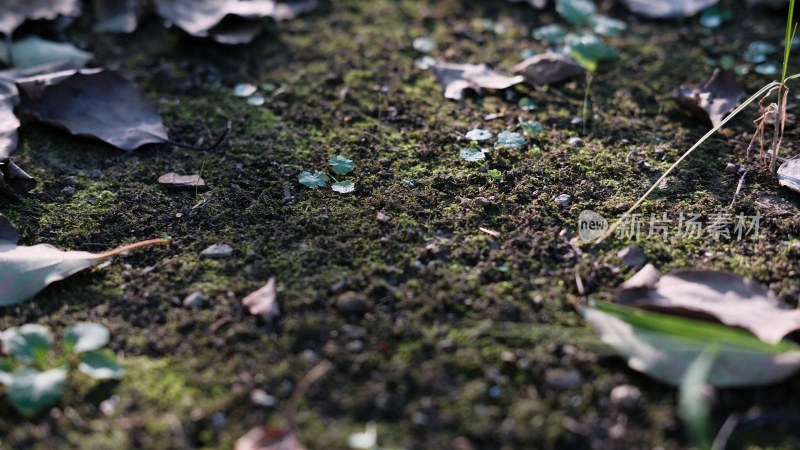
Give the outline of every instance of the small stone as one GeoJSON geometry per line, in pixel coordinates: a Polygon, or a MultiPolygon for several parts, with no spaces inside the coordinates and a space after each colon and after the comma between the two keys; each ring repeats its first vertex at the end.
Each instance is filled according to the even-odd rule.
{"type": "Polygon", "coordinates": [[[512,363],[516,362],[517,358],[514,352],[508,351],[503,351],[501,354],[501,360],[508,363],[512,363]]]}
{"type": "Polygon", "coordinates": [[[64,195],[68,197],[70,197],[74,195],[76,191],[75,187],[71,186],[66,186],[68,187],[63,188],[61,192],[64,195]]]}
{"type": "Polygon", "coordinates": [[[363,351],[364,349],[364,345],[363,341],[359,340],[354,340],[349,342],[348,342],[345,347],[346,350],[353,353],[359,353],[363,351]]]}
{"type": "Polygon", "coordinates": [[[727,163],[725,167],[724,172],[727,174],[735,174],[739,171],[739,166],[736,164],[731,163],[727,163]]]}
{"type": "Polygon", "coordinates": [[[611,403],[623,409],[630,409],[636,406],[641,397],[641,392],[636,386],[625,384],[614,387],[611,391],[609,397],[611,403]]]}
{"type": "Polygon", "coordinates": [[[267,407],[271,407],[277,405],[277,399],[269,394],[265,391],[261,389],[255,389],[251,391],[250,398],[253,403],[260,406],[267,407]]]}
{"type": "Polygon", "coordinates": [[[565,194],[561,194],[554,198],[555,203],[559,206],[563,206],[564,207],[569,206],[571,202],[571,198],[569,195],[565,194]]]}
{"type": "Polygon", "coordinates": [[[386,223],[390,222],[391,218],[391,217],[381,212],[378,212],[376,216],[376,220],[382,223],[386,223]]]}
{"type": "Polygon", "coordinates": [[[574,147],[579,147],[583,145],[584,143],[583,139],[579,137],[572,137],[568,139],[568,144],[574,147]]]}
{"type": "Polygon", "coordinates": [[[210,246],[201,252],[200,256],[204,258],[215,259],[222,259],[230,257],[233,253],[233,249],[230,245],[226,244],[215,244],[210,246]]]}
{"type": "Polygon", "coordinates": [[[367,303],[366,298],[352,291],[348,291],[340,295],[337,299],[336,304],[338,311],[344,314],[351,314],[355,315],[362,314],[367,310],[367,303]]]}
{"type": "Polygon", "coordinates": [[[102,413],[106,416],[111,416],[119,404],[120,402],[120,397],[116,395],[112,395],[112,396],[105,400],[100,403],[99,408],[102,413]]]}
{"type": "Polygon", "coordinates": [[[647,260],[646,256],[643,251],[639,246],[635,245],[631,245],[619,251],[617,255],[621,260],[623,264],[633,267],[643,265],[647,260]]]}
{"type": "Polygon", "coordinates": [[[78,178],[74,176],[69,176],[64,179],[64,183],[69,186],[76,186],[80,183],[79,182],[78,178]]]}
{"type": "Polygon", "coordinates": [[[576,370],[549,369],[545,374],[545,380],[548,388],[556,390],[567,390],[576,389],[582,386],[584,381],[581,374],[576,370]]]}
{"type": "Polygon", "coordinates": [[[202,293],[198,292],[194,292],[186,297],[182,302],[184,307],[198,309],[196,308],[201,308],[207,299],[202,293]]]}

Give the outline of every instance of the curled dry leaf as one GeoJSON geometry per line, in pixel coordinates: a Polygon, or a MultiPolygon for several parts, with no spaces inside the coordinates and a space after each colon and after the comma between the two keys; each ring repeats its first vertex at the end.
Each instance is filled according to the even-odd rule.
{"type": "Polygon", "coordinates": [[[130,33],[134,31],[138,25],[137,21],[137,17],[140,6],[140,0],[94,0],[94,10],[96,23],[94,29],[99,32],[122,33],[130,33]]]}
{"type": "Polygon", "coordinates": [[[746,95],[745,89],[735,80],[733,73],[725,70],[715,69],[711,76],[704,82],[696,87],[680,87],[676,94],[676,101],[694,117],[705,122],[713,127],[717,125],[726,115],[735,109],[738,104],[746,95]]]}
{"type": "MultiPolygon", "coordinates": [[[[800,310],[788,308],[782,304],[763,286],[751,280],[726,272],[711,270],[684,270],[658,277],[656,282],[649,285],[624,283],[617,293],[617,298],[620,303],[640,308],[717,322],[749,331],[763,341],[772,344],[778,343],[788,334],[800,329],[800,310]]],[[[655,268],[648,264],[640,273],[644,273],[652,280],[655,268]]],[[[629,282],[634,280],[641,275],[637,274],[629,282]]]]}
{"type": "Polygon", "coordinates": [[[4,160],[0,159],[0,194],[16,200],[20,200],[35,187],[36,181],[29,175],[17,166],[14,162],[9,159],[4,160]]]}
{"type": "Polygon", "coordinates": [[[193,189],[206,186],[205,181],[198,175],[180,175],[172,172],[161,176],[157,179],[159,184],[178,189],[193,189]]]}
{"type": "Polygon", "coordinates": [[[281,430],[268,427],[256,427],[238,439],[235,444],[234,450],[305,450],[305,448],[298,442],[292,429],[281,430]]]}
{"type": "Polygon", "coordinates": [[[520,73],[529,84],[540,85],[560,82],[580,75],[584,73],[584,68],[572,57],[567,55],[552,53],[546,53],[533,56],[523,61],[512,68],[512,72],[520,73]]]}
{"type": "Polygon", "coordinates": [[[464,97],[464,91],[469,89],[479,92],[482,88],[491,89],[506,89],[522,82],[523,76],[506,77],[492,70],[486,64],[455,64],[440,61],[430,66],[443,90],[446,98],[460,100],[464,97]]]}
{"type": "Polygon", "coordinates": [[[265,285],[261,288],[242,299],[242,304],[247,307],[249,312],[254,315],[261,315],[265,320],[270,321],[274,319],[280,315],[279,305],[277,301],[276,280],[272,276],[265,285]]]}
{"type": "Polygon", "coordinates": [[[0,243],[10,243],[15,245],[18,241],[19,237],[19,232],[10,221],[9,219],[4,216],[5,215],[0,214],[0,243]]]}
{"type": "Polygon", "coordinates": [[[102,261],[118,254],[146,246],[168,244],[169,240],[157,239],[133,244],[102,254],[95,254],[78,251],[62,251],[48,244],[41,244],[33,246],[18,246],[8,241],[0,241],[0,306],[6,306],[20,303],[32,297],[51,283],[61,280],[102,261]]]}
{"type": "Polygon", "coordinates": [[[17,80],[21,101],[18,109],[23,114],[29,115],[43,122],[66,130],[72,134],[96,138],[124,150],[134,150],[144,144],[168,142],[168,134],[159,113],[134,83],[111,71],[105,70],[86,70],[74,72],[62,72],[17,80]]]}
{"type": "Polygon", "coordinates": [[[2,6],[3,10],[0,16],[0,33],[9,35],[19,26],[27,20],[53,20],[60,16],[68,16],[77,17],[80,13],[80,5],[79,0],[4,0],[2,6]]]}
{"type": "Polygon", "coordinates": [[[626,5],[631,11],[642,16],[659,19],[667,19],[691,17],[702,10],[717,3],[720,0],[622,0],[622,3],[626,5]]]}
{"type": "Polygon", "coordinates": [[[16,149],[18,142],[17,130],[21,124],[14,113],[14,100],[16,97],[16,90],[13,86],[0,82],[0,159],[8,157],[16,149]]]}
{"type": "Polygon", "coordinates": [[[787,160],[778,168],[777,175],[780,185],[788,188],[799,194],[800,194],[800,159],[796,158],[787,160]]]}
{"type": "Polygon", "coordinates": [[[208,37],[222,44],[243,44],[251,42],[261,31],[260,19],[270,17],[276,20],[288,20],[315,8],[318,0],[306,0],[287,3],[280,3],[268,0],[239,1],[235,0],[160,0],[157,3],[157,13],[164,19],[193,36],[204,38],[208,37]]]}

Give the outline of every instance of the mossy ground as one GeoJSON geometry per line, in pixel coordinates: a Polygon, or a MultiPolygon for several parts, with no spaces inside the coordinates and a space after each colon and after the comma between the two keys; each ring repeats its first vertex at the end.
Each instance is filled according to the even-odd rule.
{"type": "MultiPolygon", "coordinates": [[[[193,40],[148,18],[131,36],[95,36],[86,17],[66,32],[95,51],[97,62],[133,78],[157,105],[177,142],[208,144],[230,120],[234,131],[219,150],[205,152],[153,145],[130,153],[29,123],[22,129],[17,162],[39,180],[38,192],[21,203],[3,204],[1,210],[21,228],[23,244],[49,242],[62,248],[101,251],[138,240],[162,237],[173,239],[170,247],[139,251],[51,286],[31,301],[4,311],[0,329],[34,321],[58,330],[75,321],[90,320],[108,325],[128,373],[121,382],[94,384],[76,377],[56,409],[26,421],[0,401],[0,448],[227,448],[251,427],[269,422],[279,425],[296,382],[323,357],[335,368],[306,394],[298,419],[300,439],[311,449],[345,448],[346,437],[370,421],[378,422],[382,445],[409,448],[684,448],[689,444],[675,413],[676,392],[630,370],[604,347],[575,311],[577,270],[590,297],[605,300],[633,269],[621,267],[616,252],[633,241],[618,238],[579,251],[572,243],[579,211],[589,208],[613,219],[706,130],[667,100],[675,85],[703,80],[721,55],[740,57],[751,40],[781,41],[784,15],[767,11],[748,12],[731,0],[735,20],[714,31],[702,28],[696,18],[677,22],[646,22],[615,6],[610,13],[629,22],[629,31],[613,41],[621,58],[601,66],[592,83],[589,123],[571,123],[583,111],[584,81],[454,102],[444,99],[431,73],[414,68],[413,37],[427,34],[439,44],[438,54],[448,60],[511,67],[525,48],[545,49],[528,37],[531,27],[560,20],[557,15],[503,2],[328,1],[304,18],[272,26],[250,46],[226,47],[193,40]],[[546,131],[521,152],[494,152],[484,167],[459,159],[460,135],[476,125],[496,132],[516,129],[519,120],[541,120],[546,131]],[[300,170],[323,170],[329,156],[342,153],[356,162],[354,194],[307,189],[296,182],[300,170]],[[248,315],[239,301],[272,276],[277,277],[282,315],[274,325],[248,315]],[[166,190],[154,181],[169,171],[202,174],[211,189],[200,192],[166,190]],[[260,108],[232,95],[238,82],[272,83],[279,87],[260,108]],[[633,410],[622,410],[608,402],[610,389],[625,382],[639,386],[644,398],[633,410]],[[544,379],[549,369],[578,370],[582,386],[556,391],[544,379]],[[351,291],[366,298],[366,313],[347,316],[336,308],[337,297],[351,291]],[[235,247],[235,257],[217,262],[199,258],[201,249],[223,241],[235,247]],[[182,308],[181,299],[198,290],[210,298],[204,309],[182,308]],[[262,389],[278,399],[274,408],[255,405],[249,399],[253,389],[262,389]],[[483,17],[504,25],[502,35],[481,29],[483,17]],[[530,95],[540,109],[523,112],[515,100],[530,95]],[[70,175],[79,179],[75,196],[61,194],[70,175]],[[556,206],[552,199],[563,192],[573,197],[570,207],[556,206]],[[114,394],[118,405],[104,415],[99,405],[114,394]],[[501,170],[502,181],[491,180],[485,168],[501,170]],[[567,145],[572,136],[582,136],[584,146],[567,145]],[[388,224],[375,220],[378,212],[392,217],[388,224]],[[479,226],[499,232],[497,237],[479,231],[479,226]]],[[[764,215],[759,239],[639,239],[648,259],[664,271],[688,267],[720,268],[756,278],[793,304],[800,292],[797,196],[778,188],[773,177],[753,170],[734,211],[764,215]],[[790,214],[782,215],[758,202],[768,194],[789,202],[790,214]]],[[[752,112],[694,154],[640,210],[641,214],[710,214],[726,210],[738,180],[722,173],[725,162],[743,161],[743,149],[728,142],[752,131],[752,112]]],[[[778,419],[739,428],[732,438],[737,448],[794,447],[800,386],[795,378],[774,387],[721,392],[714,414],[717,426],[732,412],[757,408],[780,412],[778,419]]],[[[742,79],[752,92],[770,80],[750,74],[742,79]]],[[[785,152],[796,153],[793,133],[785,152]]]]}

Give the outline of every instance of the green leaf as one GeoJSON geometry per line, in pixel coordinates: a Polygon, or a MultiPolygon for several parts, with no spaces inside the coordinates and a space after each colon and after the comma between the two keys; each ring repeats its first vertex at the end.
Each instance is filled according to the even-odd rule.
{"type": "Polygon", "coordinates": [[[624,21],[601,15],[594,15],[589,19],[589,23],[592,25],[594,32],[600,35],[613,37],[618,36],[625,30],[627,29],[627,25],[624,21]]]}
{"type": "Polygon", "coordinates": [[[329,178],[327,174],[324,172],[319,171],[313,174],[304,170],[298,177],[298,181],[302,184],[310,188],[315,189],[321,187],[326,187],[329,178]]]}
{"type": "Polygon", "coordinates": [[[84,353],[78,367],[80,371],[89,376],[96,379],[120,379],[124,375],[124,371],[119,364],[114,354],[108,349],[103,349],[84,353]]]}
{"type": "Polygon", "coordinates": [[[565,35],[565,31],[563,27],[557,24],[548,24],[550,25],[545,25],[532,30],[531,34],[534,39],[550,43],[555,43],[561,41],[565,35]]]}
{"type": "Polygon", "coordinates": [[[347,181],[341,181],[343,182],[338,182],[332,185],[332,190],[339,193],[349,193],[354,191],[355,189],[354,183],[347,181]]]}
{"type": "Polygon", "coordinates": [[[31,362],[43,363],[47,352],[52,347],[52,338],[49,331],[46,327],[36,324],[28,324],[18,327],[9,328],[0,335],[5,350],[13,356],[17,361],[30,363],[31,362]]]}
{"type": "Polygon", "coordinates": [[[110,332],[105,326],[98,324],[85,322],[75,324],[68,328],[64,336],[64,344],[67,353],[75,352],[80,353],[96,350],[108,344],[110,337],[110,332]]]}
{"type": "Polygon", "coordinates": [[[335,173],[340,175],[344,175],[352,171],[354,167],[353,161],[341,155],[337,155],[330,158],[328,162],[331,168],[335,173]]]}
{"type": "Polygon", "coordinates": [[[712,370],[708,380],[712,385],[722,387],[762,385],[779,381],[787,377],[800,368],[800,345],[786,341],[775,344],[769,344],[742,330],[710,322],[635,309],[611,303],[597,302],[593,306],[580,308],[581,313],[587,321],[600,331],[602,339],[626,359],[630,367],[668,384],[678,385],[683,378],[690,364],[712,344],[720,347],[719,360],[712,370]]]}
{"type": "Polygon", "coordinates": [[[521,149],[525,146],[526,142],[525,138],[518,133],[514,132],[505,131],[498,134],[498,138],[495,147],[500,148],[511,150],[517,150],[521,149]]]}
{"type": "Polygon", "coordinates": [[[24,416],[33,417],[41,411],[55,404],[63,393],[67,372],[67,368],[62,367],[43,372],[30,368],[21,368],[13,373],[11,382],[7,386],[7,393],[13,407],[24,416]]]}
{"type": "Polygon", "coordinates": [[[479,128],[475,128],[467,132],[465,136],[468,139],[472,141],[482,141],[490,139],[494,136],[491,132],[479,128]]]}
{"type": "Polygon", "coordinates": [[[597,9],[592,0],[556,0],[556,11],[569,23],[573,25],[581,25],[589,22],[592,17],[597,14],[597,9]]]}
{"type": "Polygon", "coordinates": [[[697,357],[688,367],[680,385],[678,410],[680,417],[684,422],[694,442],[700,449],[707,450],[712,448],[712,440],[710,420],[710,411],[711,407],[709,395],[710,386],[706,383],[719,353],[719,346],[710,346],[697,357]]]}
{"type": "Polygon", "coordinates": [[[598,36],[590,33],[584,33],[580,34],[570,33],[565,38],[565,45],[570,48],[570,53],[583,67],[591,72],[595,71],[600,61],[613,59],[618,56],[618,51],[615,49],[606,45],[598,36]]]}
{"type": "Polygon", "coordinates": [[[543,125],[537,121],[532,122],[525,122],[520,125],[524,135],[529,137],[534,136],[538,136],[544,134],[545,132],[543,125]]]}
{"type": "Polygon", "coordinates": [[[472,148],[465,148],[460,151],[461,158],[469,162],[477,162],[485,159],[486,157],[484,152],[482,149],[472,148]]]}
{"type": "Polygon", "coordinates": [[[498,181],[502,179],[502,174],[499,170],[495,169],[491,169],[487,171],[487,175],[491,178],[496,181],[498,181]]]}

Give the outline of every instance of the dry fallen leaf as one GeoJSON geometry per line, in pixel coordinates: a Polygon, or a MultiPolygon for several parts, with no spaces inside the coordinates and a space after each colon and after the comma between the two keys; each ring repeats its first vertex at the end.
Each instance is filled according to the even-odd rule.
{"type": "Polygon", "coordinates": [[[528,83],[536,85],[540,85],[560,82],[583,74],[585,70],[575,59],[570,56],[554,53],[546,53],[533,56],[523,61],[512,68],[513,72],[521,74],[528,83]]]}
{"type": "Polygon", "coordinates": [[[780,185],[788,188],[799,194],[800,194],[800,159],[796,158],[794,159],[790,159],[781,164],[777,171],[777,175],[780,185]]]}
{"type": "Polygon", "coordinates": [[[168,244],[169,240],[157,239],[133,244],[102,254],[95,254],[79,251],[62,251],[48,244],[41,244],[33,246],[17,246],[14,242],[0,241],[0,306],[6,306],[20,303],[32,297],[51,283],[61,280],[73,274],[118,254],[142,247],[155,245],[168,244]]]}
{"type": "Polygon", "coordinates": [[[140,0],[94,0],[93,3],[96,23],[94,29],[99,32],[122,33],[131,33],[137,28],[137,16],[140,6],[140,0]]]}
{"type": "Polygon", "coordinates": [[[80,13],[80,5],[79,0],[4,0],[2,6],[3,10],[0,16],[0,34],[10,35],[15,29],[27,20],[54,20],[60,15],[77,17],[80,13]]]}
{"type": "Polygon", "coordinates": [[[318,0],[306,0],[287,3],[280,3],[269,0],[240,1],[236,0],[158,0],[157,5],[157,13],[164,19],[193,36],[204,38],[209,37],[222,44],[243,44],[251,42],[262,30],[260,19],[270,17],[276,20],[288,20],[315,8],[318,0]]]}
{"type": "Polygon", "coordinates": [[[192,189],[205,186],[206,184],[204,180],[198,175],[180,175],[173,172],[170,172],[158,178],[158,183],[170,187],[178,189],[192,189]]]}
{"type": "Polygon", "coordinates": [[[19,236],[19,232],[10,221],[9,219],[4,216],[5,215],[0,214],[0,242],[15,244],[18,242],[19,236]]]}
{"type": "Polygon", "coordinates": [[[111,71],[105,70],[85,70],[74,72],[62,72],[17,80],[20,96],[19,111],[43,122],[63,129],[73,134],[96,138],[124,150],[133,150],[143,145],[153,143],[165,143],[168,139],[167,130],[158,111],[132,82],[111,71]]]}
{"type": "Polygon", "coordinates": [[[474,65],[470,64],[455,64],[440,61],[430,66],[443,90],[446,98],[459,100],[463,98],[465,90],[469,89],[480,92],[481,88],[492,89],[506,89],[522,82],[523,76],[506,77],[492,70],[485,64],[474,65]]]}
{"type": "Polygon", "coordinates": [[[0,159],[0,194],[16,200],[21,200],[31,190],[35,187],[36,181],[29,175],[21,169],[10,159],[0,159]]]}
{"type": "MultiPolygon", "coordinates": [[[[800,309],[788,309],[761,285],[751,280],[726,272],[711,270],[686,270],[675,272],[662,276],[654,283],[629,283],[634,280],[639,280],[639,274],[624,284],[617,293],[618,302],[644,309],[708,320],[747,330],[765,342],[773,344],[780,342],[787,334],[800,329],[800,309]]],[[[651,281],[655,267],[648,265],[640,273],[645,273],[651,281]]]]}
{"type": "Polygon", "coordinates": [[[280,430],[267,427],[256,427],[238,439],[235,444],[234,450],[306,450],[297,440],[292,429],[280,430]]]}
{"type": "Polygon", "coordinates": [[[720,0],[621,0],[632,12],[650,18],[666,19],[675,18],[690,17],[702,10],[717,3],[720,0]]]}
{"type": "Polygon", "coordinates": [[[242,299],[242,304],[247,307],[250,313],[254,315],[259,315],[267,321],[271,321],[280,315],[279,305],[277,301],[276,282],[275,278],[271,277],[263,287],[253,292],[242,299]]]}
{"type": "Polygon", "coordinates": [[[18,141],[17,130],[21,124],[14,113],[14,103],[13,99],[16,95],[16,89],[11,93],[11,86],[0,83],[0,159],[8,157],[16,149],[18,141]]]}
{"type": "Polygon", "coordinates": [[[746,93],[742,86],[735,80],[733,73],[719,69],[715,69],[711,76],[698,87],[682,87],[677,91],[676,101],[694,117],[711,125],[715,126],[729,113],[735,109],[741,99],[745,97],[746,93]]]}

